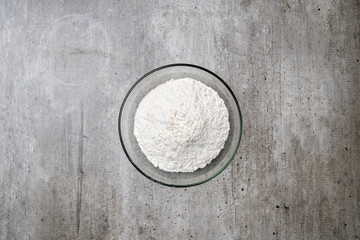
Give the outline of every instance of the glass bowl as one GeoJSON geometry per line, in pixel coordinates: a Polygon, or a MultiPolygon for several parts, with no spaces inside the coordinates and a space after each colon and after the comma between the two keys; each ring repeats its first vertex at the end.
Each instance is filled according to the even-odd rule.
{"type": "Polygon", "coordinates": [[[135,168],[146,177],[156,182],[167,186],[176,187],[188,187],[201,184],[215,177],[225,169],[233,159],[240,144],[242,128],[242,118],[240,108],[235,96],[229,87],[220,77],[208,70],[199,66],[188,64],[172,64],[157,68],[147,73],[138,80],[131,88],[125,97],[121,106],[118,121],[119,134],[121,143],[126,155],[135,168]],[[229,135],[221,152],[212,162],[205,167],[190,173],[179,173],[167,172],[153,166],[153,165],[142,152],[133,133],[134,127],[134,117],[139,103],[148,92],[157,86],[171,79],[185,78],[189,77],[202,82],[216,91],[224,101],[229,113],[230,130],[229,135]]]}

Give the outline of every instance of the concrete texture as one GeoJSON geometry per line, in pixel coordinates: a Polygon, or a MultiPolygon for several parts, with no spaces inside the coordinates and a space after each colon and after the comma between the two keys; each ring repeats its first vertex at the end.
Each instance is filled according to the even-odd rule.
{"type": "Polygon", "coordinates": [[[360,239],[360,61],[360,4],[359,0],[339,1],[270,1],[252,0],[230,1],[109,1],[12,1],[0,0],[0,239],[360,239]],[[233,90],[240,103],[244,119],[243,139],[235,159],[223,173],[213,180],[200,186],[186,189],[177,189],[161,186],[145,178],[129,163],[120,145],[117,129],[118,112],[123,98],[133,83],[143,74],[156,67],[174,62],[186,62],[203,66],[223,77],[233,90]]]}

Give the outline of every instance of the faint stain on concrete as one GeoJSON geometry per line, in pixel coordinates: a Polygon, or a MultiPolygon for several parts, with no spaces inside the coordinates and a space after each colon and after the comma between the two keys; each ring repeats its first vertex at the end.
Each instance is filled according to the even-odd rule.
{"type": "Polygon", "coordinates": [[[99,72],[103,71],[105,67],[109,64],[110,54],[110,44],[108,34],[102,25],[99,21],[87,15],[74,14],[61,17],[54,21],[51,25],[43,34],[40,45],[40,54],[39,58],[40,64],[39,68],[43,71],[49,71],[56,81],[64,85],[75,86],[85,84],[88,82],[94,81],[99,72]]]}

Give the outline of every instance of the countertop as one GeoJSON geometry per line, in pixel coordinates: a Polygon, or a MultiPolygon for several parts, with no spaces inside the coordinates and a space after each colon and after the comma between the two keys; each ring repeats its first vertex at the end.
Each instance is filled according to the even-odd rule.
{"type": "Polygon", "coordinates": [[[360,227],[360,2],[356,0],[342,1],[267,1],[253,0],[231,1],[21,1],[0,1],[0,170],[0,239],[360,239],[360,227]],[[244,120],[242,141],[235,158],[226,170],[214,179],[202,185],[184,189],[166,187],[152,182],[140,174],[127,159],[119,141],[117,122],[120,105],[129,88],[145,73],[159,66],[179,62],[200,65],[221,76],[233,90],[240,104],[244,120]]]}

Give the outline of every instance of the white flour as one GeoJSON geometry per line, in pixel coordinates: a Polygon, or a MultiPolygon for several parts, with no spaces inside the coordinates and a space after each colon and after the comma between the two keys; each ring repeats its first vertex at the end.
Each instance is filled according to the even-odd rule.
{"type": "Polygon", "coordinates": [[[230,127],[228,116],[228,111],[225,104],[216,91],[202,83],[190,78],[182,78],[184,79],[171,80],[158,86],[147,94],[142,100],[139,105],[135,115],[134,130],[134,134],[142,151],[148,159],[154,166],[166,171],[173,172],[192,172],[209,164],[220,152],[224,145],[228,135],[230,127]]]}

